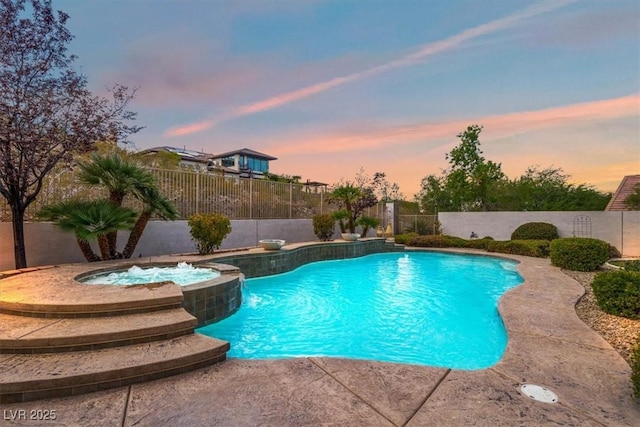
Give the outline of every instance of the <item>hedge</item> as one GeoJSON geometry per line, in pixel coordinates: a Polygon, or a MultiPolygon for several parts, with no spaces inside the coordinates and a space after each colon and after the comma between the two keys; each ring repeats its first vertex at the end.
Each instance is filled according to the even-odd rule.
{"type": "Polygon", "coordinates": [[[487,248],[488,252],[493,252],[511,254],[543,258],[548,256],[549,252],[549,240],[511,240],[509,241],[490,241],[487,248]]]}
{"type": "Polygon", "coordinates": [[[631,364],[632,371],[632,375],[631,377],[633,386],[634,394],[637,399],[640,399],[640,335],[637,342],[632,352],[631,359],[632,357],[632,366],[631,364]]]}
{"type": "Polygon", "coordinates": [[[635,319],[640,319],[640,272],[619,270],[601,273],[596,276],[592,283],[593,292],[599,306],[602,310],[610,314],[635,319]]]}
{"type": "Polygon", "coordinates": [[[589,238],[561,238],[551,241],[550,250],[550,255],[552,264],[561,268],[576,271],[594,271],[608,260],[610,255],[610,245],[606,242],[597,239],[589,238]]]}

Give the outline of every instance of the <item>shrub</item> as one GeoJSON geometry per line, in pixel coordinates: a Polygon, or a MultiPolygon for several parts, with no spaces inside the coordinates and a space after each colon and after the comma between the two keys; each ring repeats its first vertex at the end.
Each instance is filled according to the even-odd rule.
{"type": "Polygon", "coordinates": [[[400,244],[406,245],[408,241],[409,240],[414,237],[416,237],[420,234],[413,232],[407,232],[409,233],[398,234],[394,236],[395,243],[400,244]]]}
{"type": "Polygon", "coordinates": [[[520,225],[511,235],[511,240],[548,240],[550,241],[559,238],[558,231],[554,225],[542,222],[531,222],[520,225]]]}
{"type": "Polygon", "coordinates": [[[335,220],[333,214],[318,214],[313,216],[313,222],[314,234],[322,241],[327,241],[332,240],[335,230],[335,220]]]}
{"type": "Polygon", "coordinates": [[[592,288],[598,304],[601,309],[610,314],[635,319],[640,319],[640,272],[618,270],[598,274],[594,279],[592,283],[592,288]]]}
{"type": "Polygon", "coordinates": [[[614,246],[613,245],[609,245],[609,258],[620,258],[622,255],[618,249],[614,246]]]}
{"type": "Polygon", "coordinates": [[[609,259],[609,243],[600,240],[591,238],[560,238],[552,241],[550,247],[550,255],[552,264],[565,269],[577,271],[594,271],[609,259]]]}
{"type": "Polygon", "coordinates": [[[487,251],[494,252],[519,255],[545,258],[549,253],[549,241],[545,240],[512,240],[508,241],[488,241],[487,251]]]}
{"type": "Polygon", "coordinates": [[[203,255],[213,253],[215,249],[218,249],[223,240],[231,231],[231,224],[229,218],[224,215],[216,213],[210,214],[195,214],[188,218],[188,224],[190,227],[190,233],[192,238],[196,243],[196,247],[199,254],[203,255]]]}
{"type": "Polygon", "coordinates": [[[631,377],[633,386],[634,394],[637,399],[640,399],[640,335],[633,350],[631,355],[632,363],[631,367],[632,369],[632,375],[631,377]]]}
{"type": "Polygon", "coordinates": [[[469,248],[478,249],[482,249],[487,250],[489,245],[493,240],[491,237],[485,237],[481,239],[475,239],[467,240],[466,243],[466,247],[469,248]]]}
{"type": "Polygon", "coordinates": [[[628,261],[625,261],[624,266],[623,268],[628,271],[631,271],[640,272],[640,260],[632,260],[628,261]]]}
{"type": "Polygon", "coordinates": [[[431,247],[440,248],[453,247],[462,248],[467,247],[467,241],[463,239],[457,237],[445,235],[429,235],[427,236],[416,236],[408,240],[406,244],[409,246],[422,247],[431,247]]]}

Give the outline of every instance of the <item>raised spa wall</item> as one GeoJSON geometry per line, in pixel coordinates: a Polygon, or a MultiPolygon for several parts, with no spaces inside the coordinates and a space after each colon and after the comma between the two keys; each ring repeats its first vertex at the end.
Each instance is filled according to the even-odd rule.
{"type": "Polygon", "coordinates": [[[402,250],[391,242],[387,242],[383,239],[372,239],[346,243],[318,242],[290,248],[285,247],[279,250],[228,255],[220,255],[203,262],[194,263],[194,265],[215,268],[223,274],[216,279],[183,287],[183,307],[190,313],[198,319],[198,327],[224,319],[237,311],[240,307],[242,300],[242,282],[245,277],[249,278],[284,273],[305,264],[316,261],[354,258],[376,253],[397,251],[402,250]]]}

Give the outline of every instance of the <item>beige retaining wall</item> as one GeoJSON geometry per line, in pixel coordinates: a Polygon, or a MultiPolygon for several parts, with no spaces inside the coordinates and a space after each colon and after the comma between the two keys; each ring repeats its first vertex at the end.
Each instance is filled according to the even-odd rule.
{"type": "Polygon", "coordinates": [[[591,226],[590,235],[578,235],[578,237],[591,237],[606,241],[620,250],[625,257],[640,257],[640,211],[626,211],[622,212],[604,211],[562,211],[558,212],[439,212],[439,220],[442,225],[443,233],[468,239],[473,231],[480,237],[490,236],[497,240],[509,240],[512,232],[520,225],[529,222],[547,222],[556,226],[561,237],[574,237],[574,223],[579,217],[588,218],[591,226]]]}
{"type": "MultiPolygon", "coordinates": [[[[223,242],[221,248],[227,249],[257,246],[260,239],[283,239],[290,243],[318,240],[313,231],[312,219],[275,219],[273,220],[231,220],[232,231],[223,242]]],[[[25,223],[25,236],[28,266],[35,266],[79,262],[85,262],[73,234],[64,232],[50,223],[37,223],[25,223]]],[[[170,221],[152,221],[148,224],[133,257],[140,257],[195,252],[195,245],[190,238],[189,227],[186,220],[170,221]]],[[[3,221],[0,225],[0,271],[13,269],[15,266],[13,245],[12,224],[3,221]]],[[[128,233],[120,232],[118,236],[119,248],[124,247],[128,233]]],[[[375,235],[375,230],[369,232],[370,237],[375,235]]]]}

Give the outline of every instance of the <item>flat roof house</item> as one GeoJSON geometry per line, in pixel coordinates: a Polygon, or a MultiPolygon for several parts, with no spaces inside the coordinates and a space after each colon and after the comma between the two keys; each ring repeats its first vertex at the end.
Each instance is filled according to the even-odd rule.
{"type": "Polygon", "coordinates": [[[278,158],[246,148],[231,151],[212,156],[210,159],[216,167],[220,167],[231,170],[245,178],[255,178],[260,179],[264,178],[264,174],[269,171],[269,162],[278,158]]]}

